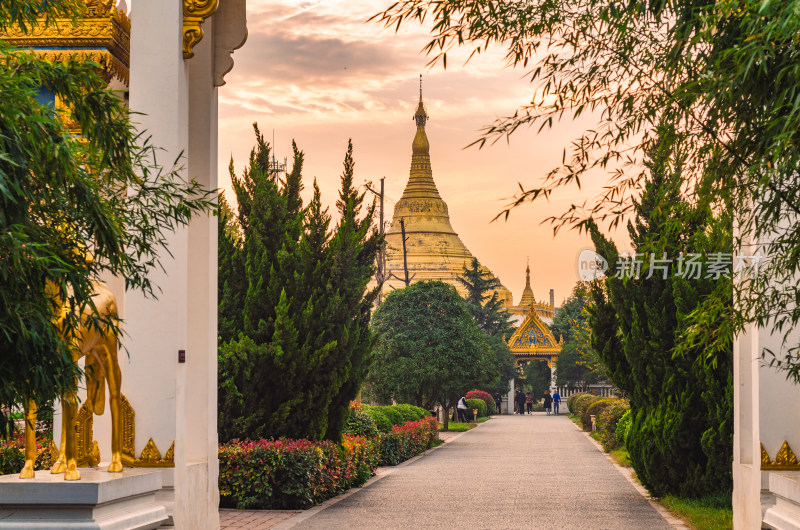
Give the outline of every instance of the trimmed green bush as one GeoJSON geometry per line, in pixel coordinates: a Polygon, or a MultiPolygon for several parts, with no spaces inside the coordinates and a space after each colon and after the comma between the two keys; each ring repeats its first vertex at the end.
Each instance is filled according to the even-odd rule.
{"type": "Polygon", "coordinates": [[[405,421],[417,421],[423,417],[419,414],[418,407],[415,407],[409,404],[398,404],[393,407],[404,416],[405,421]]]}
{"type": "Polygon", "coordinates": [[[574,402],[573,409],[572,413],[580,417],[581,417],[586,410],[591,404],[601,398],[590,394],[584,394],[576,399],[574,402]]]}
{"type": "Polygon", "coordinates": [[[574,405],[577,399],[581,397],[590,394],[584,393],[575,393],[577,394],[572,394],[567,400],[567,404],[568,410],[570,413],[575,414],[575,412],[574,405]]]}
{"type": "Polygon", "coordinates": [[[468,409],[468,416],[472,416],[472,411],[476,409],[478,410],[478,417],[487,417],[487,409],[486,404],[483,400],[479,399],[467,399],[466,402],[468,409]]]}
{"type": "Polygon", "coordinates": [[[626,438],[631,424],[631,409],[625,412],[618,422],[617,424],[616,435],[617,443],[621,446],[625,445],[626,438]]]}
{"type": "Polygon", "coordinates": [[[626,399],[615,399],[611,404],[602,411],[596,419],[597,430],[600,434],[600,440],[605,450],[609,451],[618,447],[623,443],[618,440],[617,433],[619,422],[624,415],[628,413],[630,409],[630,405],[626,399]]]}
{"type": "Polygon", "coordinates": [[[602,412],[616,401],[617,401],[617,398],[599,398],[590,403],[581,416],[581,421],[585,430],[591,430],[592,426],[590,416],[594,415],[597,420],[602,412]]]}
{"type": "Polygon", "coordinates": [[[480,390],[474,390],[466,393],[466,399],[480,399],[484,401],[488,415],[494,415],[497,413],[496,408],[496,404],[494,399],[492,395],[487,392],[480,390]]]}
{"type": "Polygon", "coordinates": [[[392,426],[392,422],[381,409],[377,407],[367,406],[363,406],[363,408],[372,418],[375,422],[379,431],[385,433],[391,432],[392,426]]]}
{"type": "Polygon", "coordinates": [[[432,416],[431,412],[423,408],[415,406],[412,406],[415,411],[419,414],[419,418],[420,420],[424,418],[432,416]]]}
{"type": "Polygon", "coordinates": [[[393,426],[404,425],[407,421],[404,417],[402,413],[393,406],[382,406],[376,408],[385,414],[393,426]]]}
{"type": "Polygon", "coordinates": [[[351,405],[349,415],[344,430],[345,433],[357,436],[363,436],[369,438],[377,438],[379,431],[376,423],[372,416],[360,405],[351,405]]]}

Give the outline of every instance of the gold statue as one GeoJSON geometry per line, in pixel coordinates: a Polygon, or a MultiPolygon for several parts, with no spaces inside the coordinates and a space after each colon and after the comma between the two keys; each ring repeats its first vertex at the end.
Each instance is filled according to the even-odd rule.
{"type": "MultiPolygon", "coordinates": [[[[98,281],[93,281],[93,292],[92,299],[96,313],[89,306],[84,310],[75,340],[74,361],[86,356],[87,404],[90,411],[102,416],[105,406],[105,381],[108,385],[111,414],[112,436],[111,444],[112,459],[107,472],[121,472],[123,468],[121,458],[121,426],[120,401],[121,373],[117,356],[117,338],[107,325],[101,330],[89,323],[91,317],[96,316],[104,320],[117,320],[117,308],[115,296],[106,285],[98,281]]],[[[76,418],[78,410],[77,394],[62,395],[62,429],[58,460],[52,466],[51,473],[65,473],[65,480],[80,480],[80,474],[77,468],[77,445],[76,418]]],[[[20,474],[20,479],[35,478],[34,466],[37,454],[36,438],[36,404],[30,400],[25,409],[25,464],[20,474]]],[[[66,318],[67,305],[63,302],[60,306],[61,315],[56,315],[56,321],[66,318]]]]}

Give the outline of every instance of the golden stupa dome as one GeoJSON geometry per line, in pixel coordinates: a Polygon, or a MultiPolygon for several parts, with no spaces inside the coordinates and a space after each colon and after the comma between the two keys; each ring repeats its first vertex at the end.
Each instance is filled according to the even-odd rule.
{"type": "MultiPolygon", "coordinates": [[[[413,118],[416,123],[416,131],[412,144],[412,156],[409,178],[401,198],[395,205],[392,224],[386,235],[386,249],[387,271],[395,276],[385,283],[386,292],[402,285],[397,279],[402,276],[405,262],[414,281],[429,280],[440,280],[452,285],[463,294],[464,288],[457,279],[472,262],[473,256],[452,227],[447,204],[442,199],[433,178],[430,156],[430,145],[424,128],[429,118],[422,99],[422,92],[420,87],[420,98],[413,118]],[[405,231],[407,255],[404,261],[402,231],[405,231]]],[[[500,284],[496,289],[500,298],[507,307],[513,304],[511,292],[500,284]]]]}

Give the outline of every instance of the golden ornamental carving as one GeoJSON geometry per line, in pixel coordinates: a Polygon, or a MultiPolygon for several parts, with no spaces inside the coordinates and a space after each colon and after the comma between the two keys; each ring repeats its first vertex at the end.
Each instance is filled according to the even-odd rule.
{"type": "Polygon", "coordinates": [[[121,444],[122,444],[121,456],[123,464],[127,467],[174,467],[174,441],[163,459],[152,438],[149,439],[139,458],[135,457],[135,412],[126,397],[122,394],[121,399],[121,410],[122,424],[121,428],[122,438],[121,444]]]}
{"type": "Polygon", "coordinates": [[[152,438],[150,438],[144,448],[139,458],[134,459],[130,459],[129,455],[123,455],[123,461],[126,466],[131,467],[174,467],[174,441],[168,450],[164,458],[161,457],[161,453],[156,446],[152,438]]]}
{"type": "Polygon", "coordinates": [[[121,412],[122,422],[121,431],[122,435],[121,448],[123,459],[127,455],[134,459],[135,435],[135,412],[125,396],[121,394],[121,412]]]}
{"type": "Polygon", "coordinates": [[[76,443],[77,447],[76,456],[78,467],[95,467],[99,464],[101,457],[98,444],[93,438],[93,413],[89,408],[86,402],[80,408],[76,418],[76,443]]]}
{"type": "Polygon", "coordinates": [[[775,464],[785,467],[788,466],[797,466],[798,462],[796,457],[792,450],[787,441],[784,441],[776,456],[775,460],[775,464]]]}
{"type": "Polygon", "coordinates": [[[112,14],[112,10],[115,2],[112,0],[86,0],[85,16],[95,18],[108,16],[112,14]]]}
{"type": "Polygon", "coordinates": [[[761,443],[761,470],[768,470],[798,471],[800,468],[797,458],[787,441],[784,441],[777,454],[774,461],[771,461],[769,455],[761,443]]]}
{"type": "Polygon", "coordinates": [[[73,21],[67,18],[57,18],[46,24],[42,18],[39,24],[24,31],[17,26],[8,27],[0,35],[3,40],[16,47],[31,48],[39,55],[49,60],[63,61],[71,57],[98,62],[106,71],[106,78],[116,77],[127,84],[129,79],[130,47],[130,21],[125,13],[115,7],[113,0],[85,0],[86,9],[82,18],[73,21]]]}
{"type": "Polygon", "coordinates": [[[189,59],[194,56],[193,47],[202,40],[203,34],[202,24],[204,20],[214,14],[217,9],[219,4],[219,0],[183,0],[183,53],[184,59],[189,59]]]}

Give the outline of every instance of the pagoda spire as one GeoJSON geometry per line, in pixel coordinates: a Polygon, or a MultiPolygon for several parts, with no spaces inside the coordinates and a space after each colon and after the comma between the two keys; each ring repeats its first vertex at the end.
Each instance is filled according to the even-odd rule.
{"type": "Polygon", "coordinates": [[[530,275],[530,269],[529,256],[528,261],[526,269],[526,284],[524,289],[522,295],[519,305],[519,307],[528,308],[535,300],[531,286],[530,275]]]}
{"type": "Polygon", "coordinates": [[[413,116],[416,126],[416,132],[412,144],[412,155],[410,177],[403,194],[403,198],[427,198],[441,200],[438,190],[433,179],[430,158],[430,146],[425,129],[429,117],[423,101],[422,86],[422,78],[420,74],[420,88],[418,105],[413,116]]]}
{"type": "Polygon", "coordinates": [[[530,269],[529,256],[528,259],[526,270],[526,285],[525,289],[529,290],[533,291],[532,290],[530,282],[530,269]]]}

